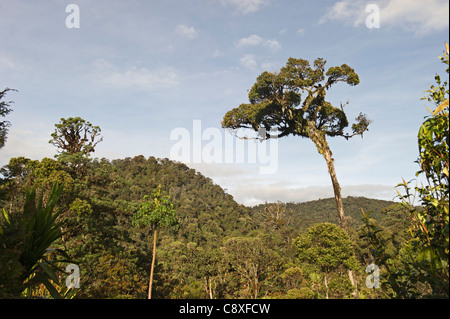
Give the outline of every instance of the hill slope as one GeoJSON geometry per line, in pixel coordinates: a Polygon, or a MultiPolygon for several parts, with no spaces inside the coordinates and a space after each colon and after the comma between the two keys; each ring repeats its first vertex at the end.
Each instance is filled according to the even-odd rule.
{"type": "MultiPolygon", "coordinates": [[[[299,203],[286,202],[286,214],[290,216],[290,224],[292,227],[300,230],[305,229],[313,224],[327,222],[338,224],[338,219],[336,211],[336,206],[334,198],[322,199],[299,203]]],[[[365,213],[371,212],[371,218],[381,221],[386,215],[387,209],[398,203],[390,201],[360,197],[349,197],[343,199],[344,211],[352,227],[362,225],[362,208],[365,213]]],[[[263,218],[258,212],[262,211],[265,205],[252,206],[252,215],[254,219],[259,220],[263,218]]]]}
{"type": "MultiPolygon", "coordinates": [[[[47,191],[54,181],[65,182],[65,192],[60,203],[63,227],[67,232],[59,244],[80,266],[83,287],[81,297],[98,298],[144,298],[146,294],[152,251],[150,229],[139,229],[132,226],[131,219],[146,195],[150,195],[159,184],[171,197],[179,222],[179,230],[161,230],[158,235],[157,262],[155,273],[155,297],[160,298],[206,298],[212,293],[204,283],[217,285],[216,296],[224,298],[249,297],[247,290],[240,286],[243,280],[236,267],[231,267],[229,260],[240,261],[245,257],[234,258],[240,253],[246,257],[255,249],[262,259],[254,262],[260,266],[262,261],[270,265],[274,277],[267,282],[266,293],[281,293],[284,288],[279,279],[286,266],[295,259],[290,241],[313,224],[327,222],[337,223],[334,199],[324,199],[303,203],[286,203],[288,224],[278,228],[272,226],[261,212],[265,205],[247,207],[240,205],[218,185],[208,178],[183,164],[152,157],[137,156],[132,158],[114,160],[98,159],[88,162],[80,174],[63,163],[47,158],[39,162],[21,158],[13,160],[3,170],[5,178],[0,185],[1,205],[20,214],[21,209],[20,198],[26,186],[31,185],[47,191]]],[[[384,209],[394,202],[355,197],[344,198],[344,208],[353,228],[360,224],[361,210],[374,212],[372,217],[381,220],[385,216],[384,209]]]]}

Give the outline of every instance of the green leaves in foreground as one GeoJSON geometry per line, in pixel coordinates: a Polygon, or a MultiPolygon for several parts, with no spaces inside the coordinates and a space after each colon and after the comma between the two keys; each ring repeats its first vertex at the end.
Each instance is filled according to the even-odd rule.
{"type": "Polygon", "coordinates": [[[57,220],[59,213],[54,211],[63,191],[63,185],[55,184],[52,189],[44,205],[43,193],[37,198],[35,189],[26,189],[25,200],[22,215],[18,218],[14,218],[4,209],[2,213],[3,219],[0,224],[0,234],[2,241],[6,247],[5,251],[9,253],[10,262],[14,262],[19,265],[21,270],[17,275],[17,281],[24,284],[5,295],[11,296],[40,297],[48,295],[42,289],[41,284],[44,285],[51,297],[56,298],[72,297],[76,291],[63,288],[60,279],[60,274],[65,273],[60,264],[70,262],[69,257],[65,251],[50,246],[63,236],[60,228],[60,224],[57,220]]]}

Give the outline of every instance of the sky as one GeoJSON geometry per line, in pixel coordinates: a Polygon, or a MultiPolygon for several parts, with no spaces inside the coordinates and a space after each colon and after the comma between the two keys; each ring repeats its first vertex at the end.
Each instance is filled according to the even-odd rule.
{"type": "Polygon", "coordinates": [[[417,131],[432,105],[422,99],[437,73],[443,76],[444,68],[439,58],[449,37],[448,0],[312,1],[264,0],[172,0],[159,1],[73,0],[20,1],[0,0],[0,90],[9,87],[19,91],[8,93],[5,100],[13,100],[12,111],[5,119],[11,123],[6,144],[0,151],[0,166],[6,165],[12,157],[23,156],[32,159],[53,158],[57,151],[49,142],[55,124],[62,118],[79,116],[102,129],[103,142],[98,144],[92,157],[114,159],[144,155],[181,161],[210,178],[242,204],[253,205],[268,201],[301,202],[334,196],[325,161],[310,140],[298,137],[287,137],[261,142],[238,139],[220,126],[226,112],[248,101],[248,91],[263,71],[275,72],[284,66],[289,57],[306,59],[312,63],[316,58],[326,59],[326,68],[346,63],[356,70],[361,84],[351,87],[340,82],[327,92],[327,100],[334,105],[348,102],[345,109],[350,122],[362,111],[373,121],[363,138],[357,137],[347,140],[337,137],[328,139],[335,161],[336,172],[344,195],[391,200],[396,196],[395,186],[403,180],[414,180],[417,167],[417,131]],[[271,172],[262,173],[261,167],[268,167],[267,156],[250,156],[255,148],[270,155],[271,172]],[[219,155],[213,160],[207,155],[219,155]]]}

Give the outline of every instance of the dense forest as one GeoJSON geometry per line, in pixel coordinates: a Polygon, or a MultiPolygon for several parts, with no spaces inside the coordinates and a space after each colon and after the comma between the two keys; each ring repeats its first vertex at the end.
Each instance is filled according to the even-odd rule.
{"type": "MultiPolygon", "coordinates": [[[[237,204],[223,189],[208,178],[182,164],[163,159],[137,157],[120,160],[95,159],[74,170],[59,161],[47,158],[36,161],[15,157],[4,169],[4,179],[2,187],[2,206],[9,208],[12,216],[19,214],[24,200],[19,194],[24,194],[27,187],[38,187],[47,199],[55,182],[65,183],[56,210],[61,210],[61,227],[65,233],[52,247],[62,249],[80,266],[81,286],[78,296],[89,298],[141,298],[146,296],[152,251],[150,229],[133,227],[132,217],[147,194],[160,185],[166,190],[172,201],[178,221],[177,229],[163,229],[158,239],[154,297],[159,298],[201,298],[302,297],[325,296],[321,272],[312,265],[305,266],[297,258],[291,241],[317,223],[338,223],[332,198],[297,204],[270,203],[251,208],[237,204]]],[[[362,223],[361,206],[366,211],[372,211],[386,230],[386,237],[389,232],[399,234],[407,231],[407,218],[397,204],[385,201],[348,197],[344,202],[356,234],[362,223]]],[[[348,297],[352,287],[346,278],[338,273],[331,275],[332,297],[348,297]]],[[[368,256],[364,242],[357,240],[356,245],[361,281],[367,276],[364,271],[368,256]]],[[[6,268],[2,268],[2,279],[13,280],[6,268]]],[[[378,295],[361,285],[360,289],[369,297],[378,295]]],[[[2,259],[14,253],[13,245],[2,254],[2,259]]],[[[400,236],[391,249],[397,250],[404,237],[400,236]]],[[[12,281],[4,293],[16,286],[12,281]]],[[[44,292],[35,287],[34,296],[44,292]]],[[[17,278],[17,289],[21,288],[21,281],[17,278]]]]}
{"type": "MultiPolygon", "coordinates": [[[[319,107],[316,115],[331,121],[343,121],[334,128],[323,124],[310,114],[300,121],[305,126],[304,131],[294,131],[312,139],[327,162],[336,197],[301,203],[267,203],[253,207],[242,206],[209,178],[181,163],[159,158],[139,156],[114,160],[92,158],[96,145],[102,141],[100,128],[78,117],[62,119],[56,125],[50,141],[59,151],[55,159],[32,160],[24,157],[13,158],[1,169],[0,198],[0,298],[189,298],[193,299],[252,298],[308,299],[315,298],[448,298],[448,88],[437,77],[438,87],[432,86],[427,99],[437,106],[421,127],[418,136],[420,173],[426,177],[428,185],[413,188],[405,180],[397,186],[400,190],[397,202],[355,197],[340,198],[340,187],[333,175],[334,167],[325,135],[351,137],[341,132],[347,119],[323,100],[325,94],[318,89],[308,102],[313,108],[324,102],[325,111],[319,107]],[[76,270],[69,276],[66,265],[76,265],[76,270]]],[[[276,107],[276,101],[267,102],[263,97],[274,75],[264,73],[250,92],[251,103],[234,110],[225,116],[224,124],[229,126],[247,124],[239,114],[247,108],[276,107]]],[[[358,82],[353,70],[344,65],[330,70],[327,85],[343,79],[353,85],[358,82]]],[[[354,125],[353,133],[360,136],[371,122],[362,115],[354,125]]],[[[289,59],[287,68],[305,67],[304,60],[289,59]]],[[[292,91],[283,98],[295,100],[292,91]]],[[[8,103],[2,102],[2,110],[8,110],[8,103]]],[[[448,67],[448,47],[444,60],[448,67]]],[[[1,135],[4,144],[7,129],[1,135]]],[[[0,99],[6,94],[6,90],[1,92],[0,99]]],[[[320,67],[322,60],[314,62],[320,67]]]]}

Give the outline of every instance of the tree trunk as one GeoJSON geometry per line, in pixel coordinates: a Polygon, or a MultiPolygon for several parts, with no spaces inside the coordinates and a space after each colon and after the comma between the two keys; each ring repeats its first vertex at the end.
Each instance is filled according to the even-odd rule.
{"type": "Polygon", "coordinates": [[[254,282],[255,287],[254,288],[254,299],[257,299],[258,294],[259,290],[258,285],[259,287],[258,282],[259,282],[257,277],[255,277],[254,282]]]}
{"type": "Polygon", "coordinates": [[[210,299],[214,299],[213,296],[212,285],[212,281],[211,277],[204,277],[205,283],[205,285],[204,285],[206,293],[209,295],[210,299]]]}
{"type": "Polygon", "coordinates": [[[359,297],[358,291],[358,287],[357,282],[354,276],[353,271],[349,269],[348,272],[349,278],[353,287],[354,287],[354,291],[353,291],[352,295],[354,299],[358,299],[359,297]]]}
{"type": "Polygon", "coordinates": [[[331,178],[336,204],[340,226],[343,228],[346,233],[348,233],[347,224],[345,218],[342,199],[341,193],[341,189],[337,178],[334,166],[334,161],[331,150],[328,144],[324,133],[316,129],[314,123],[308,122],[308,134],[310,138],[314,143],[319,153],[323,156],[326,161],[329,174],[331,178]]]}
{"type": "Polygon", "coordinates": [[[151,268],[149,285],[148,294],[148,299],[151,299],[152,289],[153,280],[154,268],[156,257],[156,251],[157,233],[157,228],[155,225],[154,229],[154,233],[153,250],[153,254],[151,268]]]}
{"type": "Polygon", "coordinates": [[[329,299],[329,291],[327,279],[326,273],[324,273],[324,282],[326,289],[326,299],[329,299]]]}
{"type": "Polygon", "coordinates": [[[209,289],[210,299],[213,299],[212,283],[212,282],[211,278],[209,278],[209,289]]]}
{"type": "Polygon", "coordinates": [[[324,150],[323,155],[327,163],[328,170],[331,178],[333,187],[335,200],[337,209],[340,226],[343,228],[346,233],[348,233],[347,224],[345,218],[342,199],[340,186],[338,182],[334,167],[334,160],[332,157],[332,153],[327,144],[326,143],[327,149],[324,150]]]}
{"type": "MultiPolygon", "coordinates": [[[[308,134],[310,138],[314,143],[319,152],[324,158],[326,161],[329,174],[332,182],[334,194],[339,221],[341,228],[349,235],[348,226],[346,221],[343,207],[343,203],[341,194],[341,190],[336,174],[334,166],[334,161],[331,150],[326,140],[325,134],[321,132],[316,129],[314,123],[308,122],[308,134]]],[[[352,270],[348,270],[349,278],[353,287],[355,288],[352,294],[354,298],[358,298],[357,284],[352,270]]]]}

